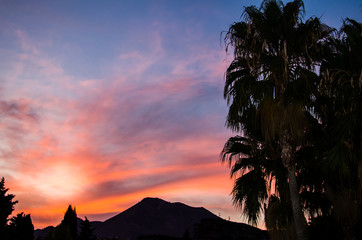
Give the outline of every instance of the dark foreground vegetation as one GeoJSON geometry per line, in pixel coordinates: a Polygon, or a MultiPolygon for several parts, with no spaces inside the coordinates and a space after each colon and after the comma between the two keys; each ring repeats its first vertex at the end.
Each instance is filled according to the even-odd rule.
{"type": "Polygon", "coordinates": [[[30,215],[25,215],[24,213],[20,213],[13,217],[9,218],[15,208],[14,207],[17,202],[12,200],[16,197],[12,194],[7,193],[9,189],[5,188],[5,181],[3,177],[0,182],[0,239],[5,240],[34,240],[34,227],[32,223],[30,215]]]}
{"type": "Polygon", "coordinates": [[[78,218],[76,213],[76,209],[69,205],[67,210],[64,215],[63,219],[59,225],[55,227],[49,227],[47,228],[45,236],[38,236],[35,240],[97,240],[98,238],[93,234],[94,229],[91,225],[89,221],[86,216],[84,221],[78,218]]]}
{"type": "Polygon", "coordinates": [[[222,161],[227,162],[231,169],[231,176],[235,177],[235,184],[232,192],[235,205],[240,208],[251,224],[256,225],[263,215],[268,230],[273,239],[362,239],[362,167],[361,152],[362,98],[361,94],[362,82],[362,24],[347,18],[339,31],[327,26],[314,16],[304,21],[304,6],[302,1],[298,0],[285,4],[280,1],[266,0],[258,7],[253,6],[245,8],[241,22],[234,23],[226,34],[225,39],[227,51],[232,51],[234,58],[226,72],[224,96],[229,106],[226,125],[238,134],[227,141],[221,153],[222,161]]]}

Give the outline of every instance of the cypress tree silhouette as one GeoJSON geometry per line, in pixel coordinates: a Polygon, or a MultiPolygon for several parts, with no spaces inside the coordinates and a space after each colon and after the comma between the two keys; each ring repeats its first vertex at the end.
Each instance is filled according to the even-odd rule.
{"type": "Polygon", "coordinates": [[[64,217],[61,223],[56,227],[54,231],[53,238],[55,240],[76,240],[77,238],[77,218],[76,211],[75,207],[74,210],[71,205],[69,205],[67,210],[64,215],[64,217]]]}
{"type": "Polygon", "coordinates": [[[9,215],[14,211],[14,206],[17,202],[18,201],[13,201],[13,198],[16,196],[12,194],[6,194],[9,189],[5,188],[5,180],[3,176],[0,182],[0,236],[5,236],[6,233],[5,233],[7,225],[9,215]]]}
{"type": "Polygon", "coordinates": [[[77,239],[77,216],[75,207],[74,206],[74,210],[71,205],[69,205],[67,210],[65,214],[61,224],[62,224],[69,228],[70,234],[73,240],[77,239]]]}

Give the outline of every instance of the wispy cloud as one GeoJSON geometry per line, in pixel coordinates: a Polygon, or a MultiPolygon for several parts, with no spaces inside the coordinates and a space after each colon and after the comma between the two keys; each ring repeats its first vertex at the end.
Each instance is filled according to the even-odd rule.
{"type": "Polygon", "coordinates": [[[227,170],[218,163],[219,152],[228,134],[224,129],[224,105],[221,92],[225,56],[222,50],[211,50],[204,46],[190,44],[185,51],[178,54],[172,53],[166,27],[155,23],[155,28],[147,32],[142,32],[144,39],[139,41],[140,48],[122,49],[110,60],[105,72],[100,78],[87,78],[73,75],[65,68],[64,59],[52,55],[32,36],[25,30],[13,30],[19,47],[6,52],[10,59],[9,64],[16,73],[5,72],[4,81],[4,100],[0,104],[0,111],[15,121],[3,124],[8,130],[6,138],[14,141],[25,135],[20,148],[10,147],[17,166],[13,166],[6,160],[2,160],[12,174],[0,172],[10,178],[10,187],[16,194],[19,201],[18,211],[31,211],[36,227],[59,221],[66,203],[76,204],[79,214],[92,215],[120,211],[146,196],[158,196],[193,204],[203,204],[215,207],[223,202],[202,200],[205,196],[197,195],[198,191],[223,199],[221,195],[230,190],[214,182],[224,178],[223,183],[229,183],[227,170]],[[11,96],[20,99],[12,102],[8,100],[11,96]]]}

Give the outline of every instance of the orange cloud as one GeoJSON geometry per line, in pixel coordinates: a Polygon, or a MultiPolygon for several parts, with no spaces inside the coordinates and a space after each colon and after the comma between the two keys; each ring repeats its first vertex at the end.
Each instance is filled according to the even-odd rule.
{"type": "Polygon", "coordinates": [[[19,201],[17,210],[32,214],[33,223],[37,228],[60,222],[67,204],[75,204],[79,216],[106,217],[124,210],[147,196],[164,198],[170,201],[181,201],[193,206],[204,206],[226,215],[231,208],[229,192],[231,185],[226,168],[218,162],[219,153],[228,135],[224,128],[224,104],[222,98],[220,82],[224,65],[222,52],[198,47],[189,55],[181,58],[167,54],[162,31],[151,34],[145,51],[131,50],[117,54],[109,68],[112,72],[97,78],[82,78],[70,75],[63,66],[61,61],[48,55],[41,46],[23,31],[16,31],[21,48],[21,53],[12,58],[16,74],[9,74],[4,77],[8,80],[7,90],[17,96],[26,95],[17,105],[11,105],[6,100],[0,109],[9,113],[15,123],[7,139],[13,139],[8,154],[14,161],[4,163],[8,169],[3,175],[8,179],[8,186],[19,201]],[[15,145],[21,137],[20,146],[15,145]],[[19,132],[18,125],[24,130],[19,132]]]}

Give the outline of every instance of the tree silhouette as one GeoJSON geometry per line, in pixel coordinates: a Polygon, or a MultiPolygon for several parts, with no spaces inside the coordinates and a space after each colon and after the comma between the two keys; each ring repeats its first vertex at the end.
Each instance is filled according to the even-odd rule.
{"type": "MultiPolygon", "coordinates": [[[[330,32],[329,28],[320,23],[318,18],[310,18],[306,22],[302,22],[304,7],[302,0],[296,0],[285,5],[280,1],[266,0],[262,2],[260,9],[254,6],[246,7],[243,14],[245,21],[234,23],[230,28],[226,35],[227,48],[234,47],[234,59],[226,71],[226,78],[224,96],[229,105],[229,110],[226,123],[229,128],[237,132],[242,132],[244,137],[254,143],[257,128],[261,130],[256,147],[257,151],[260,144],[270,144],[278,147],[280,156],[273,158],[281,163],[274,163],[285,168],[287,176],[284,183],[278,182],[278,184],[287,184],[297,239],[306,239],[305,225],[306,221],[302,211],[297,180],[296,151],[304,145],[304,134],[310,114],[311,102],[315,85],[314,80],[318,79],[315,73],[315,62],[318,56],[321,41],[330,32]]],[[[240,182],[243,178],[237,178],[233,192],[234,202],[243,207],[244,212],[253,224],[262,207],[255,203],[253,208],[249,208],[248,199],[252,202],[265,199],[265,187],[270,175],[261,175],[263,170],[253,172],[247,167],[241,167],[241,176],[247,176],[257,184],[262,192],[250,190],[251,184],[245,187],[246,181],[240,182]]],[[[237,164],[240,157],[237,153],[230,161],[237,164]]],[[[228,154],[224,155],[224,161],[228,154]]]]}
{"type": "Polygon", "coordinates": [[[327,169],[325,176],[327,186],[326,193],[333,206],[333,211],[343,229],[345,239],[356,239],[356,229],[359,229],[359,233],[361,238],[362,221],[361,219],[362,209],[362,157],[361,153],[362,145],[362,77],[362,24],[351,19],[346,19],[341,29],[337,34],[326,41],[326,47],[323,61],[321,67],[322,82],[319,91],[317,110],[324,133],[321,146],[326,150],[325,165],[327,169]]]}
{"type": "Polygon", "coordinates": [[[7,193],[9,189],[5,188],[5,180],[3,177],[0,182],[0,235],[1,239],[10,240],[10,239],[23,240],[34,240],[34,227],[30,215],[25,215],[24,213],[20,213],[10,219],[9,217],[15,209],[14,206],[18,201],[13,201],[15,195],[7,193]]]}
{"type": "Polygon", "coordinates": [[[71,205],[69,205],[67,210],[61,223],[62,228],[63,226],[67,232],[68,230],[70,235],[73,240],[77,239],[77,216],[75,206],[73,209],[71,205]]]}
{"type": "Polygon", "coordinates": [[[5,180],[2,176],[2,178],[0,182],[0,236],[5,236],[6,233],[5,233],[7,225],[9,219],[8,218],[14,210],[14,206],[17,202],[18,201],[13,201],[13,198],[16,196],[12,194],[7,194],[7,193],[9,189],[5,188],[5,180]]]}
{"type": "Polygon", "coordinates": [[[74,210],[71,205],[69,205],[67,210],[64,216],[62,223],[63,224],[67,226],[69,226],[70,231],[73,238],[74,239],[78,238],[77,237],[77,216],[75,207],[74,206],[74,210]]]}
{"type": "Polygon", "coordinates": [[[94,228],[91,227],[89,220],[88,220],[86,216],[84,221],[82,221],[80,228],[79,240],[95,240],[97,239],[95,235],[93,234],[94,228]]]}
{"type": "Polygon", "coordinates": [[[9,223],[10,233],[11,239],[16,240],[33,240],[34,238],[34,227],[31,219],[30,214],[26,215],[23,212],[18,214],[14,217],[10,219],[10,225],[9,223]]]}
{"type": "Polygon", "coordinates": [[[55,228],[53,236],[54,236],[54,240],[76,240],[78,236],[77,231],[77,216],[75,206],[73,209],[71,205],[69,205],[66,212],[65,211],[64,217],[60,224],[55,228]]]}

